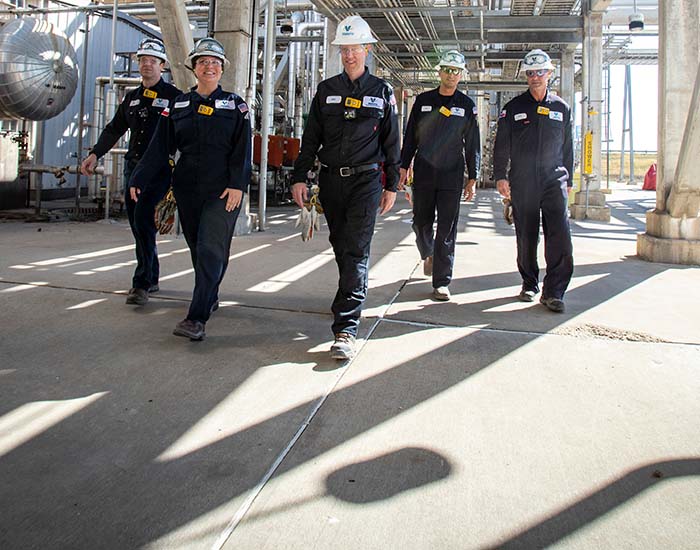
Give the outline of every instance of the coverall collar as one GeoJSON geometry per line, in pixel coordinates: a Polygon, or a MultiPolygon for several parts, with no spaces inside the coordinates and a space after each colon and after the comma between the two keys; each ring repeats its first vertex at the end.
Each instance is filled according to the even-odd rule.
{"type": "Polygon", "coordinates": [[[370,75],[370,71],[366,65],[365,69],[362,75],[353,82],[349,77],[345,71],[341,74],[341,78],[346,85],[350,88],[355,89],[360,89],[364,87],[368,80],[370,75]]]}
{"type": "MultiPolygon", "coordinates": [[[[207,97],[210,99],[215,98],[222,94],[222,88],[220,84],[219,84],[215,90],[207,97]]],[[[197,85],[196,85],[190,88],[190,92],[198,93],[197,90],[197,85]]],[[[200,96],[203,97],[205,96],[200,96]]]]}
{"type": "Polygon", "coordinates": [[[550,100],[550,93],[549,87],[542,101],[538,101],[532,94],[529,88],[528,87],[527,93],[533,102],[538,103],[542,103],[549,102],[550,100]]]}

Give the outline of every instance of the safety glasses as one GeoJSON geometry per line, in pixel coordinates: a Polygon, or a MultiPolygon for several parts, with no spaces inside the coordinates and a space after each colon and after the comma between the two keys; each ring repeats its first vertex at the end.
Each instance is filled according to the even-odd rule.
{"type": "Polygon", "coordinates": [[[540,69],[536,70],[526,70],[525,72],[527,77],[530,78],[536,76],[541,77],[547,75],[549,71],[548,69],[540,69]]]}
{"type": "Polygon", "coordinates": [[[222,61],[218,59],[213,59],[209,58],[203,59],[200,58],[196,60],[196,65],[201,66],[220,66],[222,65],[222,61]]]}
{"type": "Polygon", "coordinates": [[[442,67],[441,66],[440,71],[444,72],[447,74],[456,75],[461,74],[462,71],[463,70],[455,67],[442,67]]]}
{"type": "Polygon", "coordinates": [[[356,55],[361,53],[361,52],[365,50],[365,46],[360,45],[358,46],[342,47],[340,48],[340,52],[342,56],[356,55]]]}

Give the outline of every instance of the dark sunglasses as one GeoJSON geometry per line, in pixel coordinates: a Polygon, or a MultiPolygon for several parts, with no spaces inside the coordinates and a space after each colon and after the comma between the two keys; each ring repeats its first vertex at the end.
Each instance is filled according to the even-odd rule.
{"type": "Polygon", "coordinates": [[[539,69],[537,70],[526,70],[526,76],[529,77],[539,76],[540,77],[544,76],[549,72],[548,69],[539,69]]]}

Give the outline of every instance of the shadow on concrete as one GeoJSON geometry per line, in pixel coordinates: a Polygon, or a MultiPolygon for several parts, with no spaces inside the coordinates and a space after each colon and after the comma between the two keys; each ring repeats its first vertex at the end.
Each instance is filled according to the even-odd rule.
{"type": "Polygon", "coordinates": [[[516,535],[493,546],[491,550],[506,550],[544,548],[556,543],[642,493],[652,487],[671,479],[692,476],[700,476],[700,458],[687,458],[670,460],[649,464],[631,471],[608,485],[571,505],[543,521],[516,535]]]}
{"type": "MultiPolygon", "coordinates": [[[[168,353],[175,345],[170,336],[133,344],[147,331],[143,326],[113,335],[97,356],[77,354],[86,331],[83,320],[77,319],[55,331],[36,320],[22,322],[48,334],[43,346],[52,353],[38,351],[29,362],[19,349],[6,363],[21,370],[22,379],[0,398],[0,415],[37,401],[70,399],[108,393],[0,457],[0,493],[3,497],[0,543],[7,548],[57,547],[74,548],[134,548],[146,545],[254,489],[279,453],[281,434],[294,434],[319,400],[309,400],[182,456],[163,459],[164,451],[265,365],[247,349],[268,345],[260,331],[274,329],[274,337],[288,346],[283,357],[271,356],[269,361],[309,362],[308,341],[298,341],[298,324],[252,308],[229,308],[225,314],[239,318],[234,338],[212,338],[208,348],[181,345],[177,354],[168,353]],[[231,361],[199,365],[197,359],[225,345],[231,349],[231,361]],[[126,362],[118,360],[129,344],[139,346],[126,362]],[[158,360],[159,355],[169,357],[168,363],[158,360]]],[[[435,365],[430,354],[420,355],[372,377],[333,392],[333,407],[346,411],[345,421],[328,426],[328,419],[314,418],[298,444],[280,466],[278,473],[289,471],[455,386],[540,336],[531,332],[512,333],[504,345],[494,348],[488,335],[478,331],[438,349],[444,360],[435,365]]],[[[441,456],[423,449],[407,449],[344,467],[327,479],[328,492],[350,502],[372,502],[449,476],[452,468],[441,456]],[[373,488],[368,482],[349,488],[347,479],[363,480],[391,473],[390,482],[373,488]]],[[[528,547],[527,541],[558,540],[642,491],[649,472],[645,469],[610,490],[600,492],[571,509],[505,543],[528,547]]],[[[566,295],[572,311],[562,316],[542,311],[539,331],[548,332],[569,318],[668,268],[640,262],[647,269],[628,269],[626,281],[613,276],[620,261],[577,266],[575,274],[601,276],[566,295]]],[[[463,306],[452,303],[423,307],[433,321],[445,319],[439,312],[473,311],[488,328],[505,313],[484,311],[509,301],[503,298],[463,306]]],[[[455,280],[455,291],[466,292],[519,283],[519,275],[514,272],[455,280]]],[[[698,460],[653,466],[672,475],[696,475],[698,460]]],[[[115,330],[108,317],[89,327],[92,332],[115,330]]],[[[385,322],[371,339],[378,340],[397,327],[385,322]]],[[[418,339],[427,328],[402,324],[400,333],[414,332],[418,339]]],[[[528,327],[532,311],[508,312],[528,327]]],[[[403,312],[393,320],[407,320],[403,312]]],[[[396,244],[384,242],[384,251],[396,244]]],[[[385,291],[398,287],[394,282],[385,291]]]]}
{"type": "Polygon", "coordinates": [[[327,477],[326,482],[327,493],[343,501],[359,504],[374,502],[390,498],[400,493],[439,481],[449,476],[453,468],[446,458],[426,448],[407,447],[368,460],[347,465],[327,477]]]}

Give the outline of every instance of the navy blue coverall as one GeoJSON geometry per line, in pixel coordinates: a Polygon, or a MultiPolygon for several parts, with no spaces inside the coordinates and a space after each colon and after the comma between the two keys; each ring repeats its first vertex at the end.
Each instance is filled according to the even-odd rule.
{"type": "Polygon", "coordinates": [[[360,320],[362,307],[367,295],[370,247],[378,207],[382,192],[382,164],[386,179],[386,190],[395,191],[398,184],[398,167],[400,151],[398,122],[395,98],[390,84],[372,75],[366,67],[363,75],[353,82],[345,72],[320,83],[312,103],[302,141],[300,153],[294,168],[294,182],[303,182],[317,155],[322,165],[319,177],[319,196],[329,228],[331,242],[339,272],[339,286],[332,305],[334,320],[332,329],[335,334],[343,332],[356,336],[360,320]]]}
{"type": "Polygon", "coordinates": [[[543,298],[562,299],[573,274],[573,250],[568,219],[567,202],[573,167],[572,125],[570,108],[561,98],[550,92],[538,103],[528,90],[507,103],[500,115],[494,150],[494,179],[509,179],[517,245],[517,265],[523,281],[522,289],[539,292],[539,269],[537,261],[537,248],[539,239],[540,211],[545,242],[546,275],[543,282],[543,298]]]}
{"type": "Polygon", "coordinates": [[[422,259],[433,256],[433,288],[448,286],[452,279],[456,236],[458,225],[460,197],[462,193],[466,166],[468,179],[477,179],[480,163],[480,139],[475,104],[467,95],[459,91],[450,96],[440,95],[439,88],[418,95],[412,109],[406,129],[401,157],[401,168],[408,169],[412,161],[414,166],[413,195],[413,229],[416,235],[416,243],[422,259]],[[433,229],[437,208],[437,230],[435,235],[433,229]]]}
{"type": "Polygon", "coordinates": [[[218,291],[228,264],[231,242],[240,206],[229,213],[225,210],[226,200],[219,198],[227,187],[247,192],[251,174],[251,129],[247,104],[235,93],[223,91],[220,86],[206,99],[193,90],[176,98],[169,110],[163,112],[156,132],[142,161],[132,175],[130,186],[146,189],[155,175],[167,165],[169,156],[180,150],[180,155],[173,173],[173,190],[177,204],[181,226],[190,251],[195,274],[195,285],[187,319],[206,323],[218,298],[218,291]]]}
{"type": "Polygon", "coordinates": [[[102,132],[96,144],[91,151],[98,159],[105,155],[129,129],[130,135],[128,150],[125,156],[124,175],[125,203],[129,222],[135,241],[135,249],[137,264],[132,281],[132,287],[147,290],[158,284],[159,276],[159,264],[156,245],[156,228],[154,218],[155,208],[167,191],[171,182],[171,171],[169,166],[163,168],[154,178],[146,193],[142,194],[137,204],[131,199],[128,189],[128,182],[132,172],[143,156],[155,131],[162,109],[172,106],[172,100],[182,92],[161,78],[155,86],[146,88],[142,85],[126,94],[114,117],[102,132]]]}

